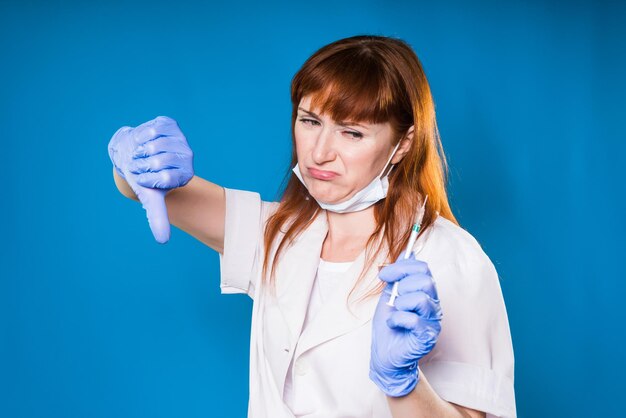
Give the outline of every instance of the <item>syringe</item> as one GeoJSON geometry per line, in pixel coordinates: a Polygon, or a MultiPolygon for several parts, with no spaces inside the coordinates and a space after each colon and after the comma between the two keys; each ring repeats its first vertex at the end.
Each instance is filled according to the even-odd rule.
{"type": "MultiPolygon", "coordinates": [[[[408,259],[410,256],[414,245],[418,235],[421,229],[421,225],[424,217],[426,204],[428,198],[427,194],[422,204],[422,205],[417,212],[415,218],[415,222],[412,228],[408,244],[405,251],[404,255],[404,259],[408,259]]],[[[399,281],[395,281],[393,286],[391,295],[387,304],[389,306],[394,306],[395,299],[398,295],[398,287],[399,281]]]]}

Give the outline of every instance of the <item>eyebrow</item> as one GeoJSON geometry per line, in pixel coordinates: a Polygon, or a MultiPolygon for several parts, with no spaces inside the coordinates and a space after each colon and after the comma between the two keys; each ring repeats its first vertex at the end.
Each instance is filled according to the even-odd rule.
{"type": "MultiPolygon", "coordinates": [[[[346,121],[337,121],[337,124],[341,126],[346,126],[350,125],[359,126],[365,129],[368,127],[356,122],[346,121]]],[[[318,119],[321,119],[318,115],[301,107],[298,107],[298,109],[308,114],[309,115],[314,117],[318,119]]]]}

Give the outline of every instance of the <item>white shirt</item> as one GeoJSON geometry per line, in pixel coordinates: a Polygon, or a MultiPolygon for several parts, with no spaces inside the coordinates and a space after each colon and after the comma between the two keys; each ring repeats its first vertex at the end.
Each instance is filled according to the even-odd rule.
{"type": "MultiPolygon", "coordinates": [[[[327,215],[323,210],[291,245],[286,248],[276,266],[275,292],[271,292],[260,274],[264,255],[263,234],[266,220],[276,210],[278,202],[262,202],[258,193],[226,189],[226,208],[224,253],[220,255],[222,293],[247,293],[253,300],[250,348],[250,383],[248,416],[254,418],[292,418],[296,416],[282,398],[292,363],[292,394],[304,393],[309,402],[293,401],[294,408],[304,408],[300,413],[308,418],[370,417],[391,418],[386,396],[369,378],[369,358],[371,343],[371,324],[378,297],[353,302],[379,284],[377,267],[370,268],[361,282],[355,282],[366,260],[362,252],[345,273],[345,279],[338,281],[311,318],[305,322],[319,265],[322,246],[328,231],[327,215]],[[347,298],[353,289],[351,303],[346,307],[347,298]]],[[[419,258],[427,263],[436,283],[443,315],[438,342],[431,352],[419,361],[419,370],[440,397],[448,401],[487,413],[487,417],[516,418],[514,387],[514,357],[506,310],[497,274],[491,262],[471,235],[448,220],[438,217],[415,245],[421,248],[419,258]]],[[[386,261],[386,254],[374,259],[373,266],[386,261]]],[[[274,242],[269,251],[272,260],[276,249],[274,242]]]]}
{"type": "MultiPolygon", "coordinates": [[[[346,279],[346,273],[355,262],[332,262],[326,261],[320,258],[317,272],[313,287],[303,328],[306,329],[307,325],[315,316],[325,302],[330,296],[337,283],[346,279]]],[[[311,399],[307,393],[298,392],[294,394],[293,387],[293,358],[287,373],[283,398],[286,404],[296,416],[305,414],[307,410],[313,409],[315,405],[310,405],[311,399]]]]}

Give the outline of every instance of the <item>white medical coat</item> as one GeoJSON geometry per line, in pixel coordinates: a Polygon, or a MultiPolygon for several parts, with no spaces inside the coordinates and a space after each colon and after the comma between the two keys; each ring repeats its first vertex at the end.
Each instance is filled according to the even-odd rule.
{"type": "MultiPolygon", "coordinates": [[[[276,295],[272,296],[261,279],[264,252],[263,233],[266,220],[276,209],[279,203],[262,201],[258,193],[226,189],[226,210],[224,252],[220,255],[221,293],[247,293],[253,300],[250,355],[250,391],[248,416],[252,418],[272,418],[295,417],[283,401],[283,390],[290,361],[294,360],[292,383],[295,397],[309,397],[313,406],[304,416],[312,418],[367,417],[384,418],[391,417],[385,394],[369,379],[371,323],[379,296],[346,306],[347,297],[364,265],[366,252],[361,253],[332,294],[306,328],[302,329],[323,243],[328,230],[326,212],[322,211],[308,228],[284,251],[276,268],[276,295]]],[[[442,329],[435,348],[419,362],[419,369],[439,396],[447,401],[489,413],[488,417],[515,417],[514,374],[514,357],[506,310],[497,274],[491,262],[471,235],[448,220],[438,217],[414,248],[422,247],[417,258],[428,263],[436,284],[443,314],[442,329]]],[[[381,254],[349,300],[353,301],[379,284],[377,264],[384,262],[387,254],[381,254]]],[[[272,257],[276,249],[275,242],[270,249],[272,257]]]]}

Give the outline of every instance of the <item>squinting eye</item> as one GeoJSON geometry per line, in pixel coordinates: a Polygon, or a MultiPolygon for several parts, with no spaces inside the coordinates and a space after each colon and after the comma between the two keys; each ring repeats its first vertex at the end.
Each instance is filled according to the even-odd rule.
{"type": "Polygon", "coordinates": [[[347,134],[351,136],[355,139],[361,139],[363,136],[363,134],[359,132],[353,131],[343,131],[347,134]]]}
{"type": "Polygon", "coordinates": [[[319,122],[313,119],[304,118],[300,118],[299,121],[306,125],[317,126],[319,125],[319,122]]]}

